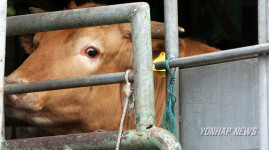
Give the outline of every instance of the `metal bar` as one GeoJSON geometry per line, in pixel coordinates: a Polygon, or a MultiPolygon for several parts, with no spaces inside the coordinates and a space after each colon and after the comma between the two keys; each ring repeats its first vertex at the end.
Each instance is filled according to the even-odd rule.
{"type": "MultiPolygon", "coordinates": [[[[269,142],[268,117],[268,89],[268,79],[269,63],[268,65],[269,58],[268,54],[264,53],[260,55],[259,60],[259,108],[260,106],[259,110],[260,130],[259,128],[260,134],[260,149],[263,150],[268,150],[269,148],[269,142]]],[[[258,40],[260,44],[269,42],[269,31],[268,26],[269,28],[269,24],[268,3],[269,5],[268,0],[259,0],[258,3],[258,40]]]]}
{"type": "MultiPolygon", "coordinates": [[[[164,0],[164,12],[165,32],[165,44],[166,60],[169,58],[177,58],[179,57],[179,53],[178,26],[178,4],[177,0],[164,0]]],[[[177,135],[179,135],[179,90],[179,70],[176,70],[175,77],[175,87],[174,92],[176,96],[177,100],[175,104],[175,120],[177,132],[177,135]]],[[[166,72],[166,101],[168,101],[169,97],[169,93],[167,89],[168,89],[170,83],[171,77],[167,70],[166,72]]],[[[172,73],[175,69],[171,69],[172,73]]]]}
{"type": "Polygon", "coordinates": [[[2,0],[0,4],[0,136],[1,138],[0,149],[2,149],[2,140],[3,142],[5,138],[4,131],[4,111],[3,107],[4,103],[3,101],[4,89],[4,76],[5,58],[5,54],[6,36],[6,24],[7,6],[7,0],[2,0]]]}
{"type": "MultiPolygon", "coordinates": [[[[223,51],[204,54],[188,57],[180,58],[176,58],[172,60],[170,60],[169,65],[169,66],[173,68],[174,67],[187,68],[214,64],[227,62],[257,57],[257,54],[268,53],[269,51],[269,44],[259,44],[261,45],[257,45],[239,48],[232,49],[223,51]]],[[[156,63],[155,64],[156,69],[165,69],[165,61],[161,61],[156,63]]]]}
{"type": "Polygon", "coordinates": [[[135,91],[135,102],[136,110],[135,108],[136,116],[136,128],[138,132],[144,131],[150,126],[155,125],[155,110],[154,91],[152,63],[152,56],[151,37],[151,33],[150,10],[148,4],[144,3],[145,4],[141,4],[136,13],[133,17],[131,21],[132,29],[133,55],[134,69],[134,79],[135,91]]]}
{"type": "MultiPolygon", "coordinates": [[[[155,125],[155,114],[154,93],[152,65],[151,34],[149,5],[146,3],[136,3],[134,4],[126,4],[85,9],[73,10],[49,13],[22,16],[18,17],[12,17],[8,18],[8,35],[12,35],[25,34],[45,31],[91,26],[127,22],[131,21],[132,27],[133,54],[134,70],[134,83],[135,87],[136,111],[136,124],[137,132],[134,131],[126,136],[126,141],[123,140],[122,146],[127,148],[124,144],[128,145],[128,148],[145,147],[159,147],[162,149],[166,149],[175,148],[179,149],[180,145],[173,135],[162,138],[166,131],[162,130],[163,132],[158,133],[158,131],[153,132],[148,136],[142,136],[147,134],[148,129],[155,125]],[[132,134],[139,135],[133,137],[132,134]],[[149,137],[156,137],[152,139],[149,137]],[[147,141],[151,139],[151,142],[147,141]]],[[[109,145],[109,141],[105,138],[101,138],[102,142],[100,142],[98,147],[109,145]]],[[[46,146],[52,146],[54,141],[50,136],[49,142],[46,146]]],[[[7,146],[12,144],[20,143],[18,140],[7,144],[7,146]]],[[[63,143],[63,140],[67,140],[69,139],[60,138],[59,142],[63,143]]],[[[37,144],[44,143],[39,141],[38,140],[37,144]]],[[[58,79],[61,81],[58,86],[64,80],[58,79]]],[[[112,146],[115,147],[115,140],[112,146]]],[[[76,148],[81,149],[81,146],[76,148]]],[[[76,140],[72,140],[73,143],[76,140]]]]}
{"type": "MultiPolygon", "coordinates": [[[[31,92],[35,92],[53,90],[63,89],[79,87],[102,85],[120,83],[125,83],[125,72],[120,72],[118,73],[114,73],[98,75],[95,75],[83,77],[68,78],[42,81],[30,82],[14,84],[5,84],[4,91],[5,95],[14,94],[26,93],[31,92]]],[[[129,78],[132,82],[133,80],[133,73],[129,73],[129,78]]]]}
{"type": "MultiPolygon", "coordinates": [[[[116,142],[117,140],[117,136],[118,132],[114,131],[110,132],[97,132],[81,134],[76,134],[61,136],[56,136],[35,138],[25,139],[12,140],[8,140],[4,142],[4,148],[12,150],[13,149],[62,149],[66,148],[77,149],[115,149],[116,142]]],[[[121,142],[121,149],[132,149],[136,148],[140,149],[144,148],[153,149],[163,149],[161,150],[182,149],[178,141],[171,133],[166,130],[160,128],[152,127],[145,132],[139,133],[134,130],[126,131],[123,132],[123,136],[121,142]]]]}
{"type": "Polygon", "coordinates": [[[131,4],[124,4],[107,6],[99,7],[88,8],[69,10],[52,12],[35,14],[27,15],[20,16],[8,17],[7,22],[7,36],[15,35],[19,35],[39,32],[46,31],[65,29],[84,27],[103,25],[118,23],[130,22],[131,16],[135,13],[136,9],[140,4],[138,3],[133,3],[131,4]]]}
{"type": "Polygon", "coordinates": [[[268,81],[267,81],[268,79],[266,75],[267,69],[267,55],[261,55],[259,58],[259,111],[260,129],[259,127],[260,135],[260,149],[263,150],[268,150],[268,113],[267,109],[268,103],[268,84],[267,86],[268,81]]]}

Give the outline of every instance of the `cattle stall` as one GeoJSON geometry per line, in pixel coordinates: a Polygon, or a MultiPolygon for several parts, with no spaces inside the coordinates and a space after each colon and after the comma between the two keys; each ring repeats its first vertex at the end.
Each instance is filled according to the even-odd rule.
{"type": "MultiPolygon", "coordinates": [[[[268,0],[259,0],[259,41],[260,45],[245,47],[219,52],[184,58],[176,58],[178,55],[178,35],[177,28],[178,24],[177,15],[177,1],[165,1],[166,44],[166,58],[174,57],[169,62],[170,67],[174,68],[178,66],[181,70],[177,72],[176,81],[178,93],[177,97],[180,101],[176,106],[176,118],[178,133],[184,149],[256,149],[267,150],[268,148],[268,83],[268,59],[266,54],[269,50],[269,44],[264,44],[269,40],[268,31],[268,0]],[[244,137],[218,136],[200,136],[201,127],[246,127],[258,127],[258,132],[257,136],[244,137]],[[236,85],[237,89],[231,89],[231,85],[236,85]],[[230,73],[230,77],[225,76],[230,73]],[[236,105],[233,101],[237,101],[236,105]],[[242,106],[238,104],[245,104],[242,106]]],[[[135,102],[137,108],[136,114],[142,119],[137,123],[136,130],[127,131],[123,132],[122,149],[138,148],[181,149],[179,141],[170,133],[164,129],[154,128],[149,128],[150,125],[154,124],[153,103],[152,71],[145,67],[145,63],[152,65],[152,60],[150,52],[144,55],[143,51],[151,51],[150,45],[146,44],[149,36],[149,26],[148,6],[144,3],[139,3],[110,6],[106,6],[105,10],[101,7],[86,9],[79,11],[66,11],[6,18],[6,0],[0,4],[0,41],[3,43],[0,48],[1,68],[1,91],[7,94],[21,93],[68,88],[99,85],[103,84],[124,83],[125,72],[77,78],[35,82],[24,84],[3,85],[4,68],[5,34],[9,36],[51,30],[55,30],[80,27],[95,26],[103,24],[121,23],[131,21],[133,27],[134,55],[145,58],[143,63],[135,57],[134,60],[136,69],[129,77],[135,84],[137,89],[147,89],[147,94],[141,94],[139,90],[136,90],[135,97],[140,100],[135,102]],[[98,18],[92,17],[98,12],[98,18]],[[7,20],[7,27],[4,25],[7,20]],[[152,90],[147,88],[152,86],[152,90]],[[148,19],[141,18],[142,16],[148,19]]],[[[2,140],[1,149],[33,148],[46,148],[79,149],[83,148],[94,149],[114,149],[116,144],[116,136],[118,132],[104,132],[99,133],[93,133],[39,138],[18,140],[2,140]]],[[[165,69],[165,61],[156,63],[156,68],[161,69],[165,69]]],[[[2,113],[0,120],[3,125],[3,96],[1,96],[1,105],[0,109],[2,113]]],[[[1,137],[5,136],[1,131],[1,137]]],[[[2,131],[4,126],[0,126],[2,131]]],[[[169,73],[167,80],[169,81],[169,73]]]]}

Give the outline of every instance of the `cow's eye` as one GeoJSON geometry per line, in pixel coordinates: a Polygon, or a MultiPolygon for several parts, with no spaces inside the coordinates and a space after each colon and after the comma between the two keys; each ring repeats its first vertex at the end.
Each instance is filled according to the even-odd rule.
{"type": "Polygon", "coordinates": [[[99,51],[92,47],[90,47],[85,50],[87,51],[85,51],[87,55],[93,58],[98,56],[99,55],[99,51]]]}

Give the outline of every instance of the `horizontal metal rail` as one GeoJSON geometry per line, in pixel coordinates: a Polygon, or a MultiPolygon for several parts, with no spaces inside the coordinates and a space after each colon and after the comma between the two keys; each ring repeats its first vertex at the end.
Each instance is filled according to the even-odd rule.
{"type": "MultiPolygon", "coordinates": [[[[227,62],[240,60],[259,57],[258,56],[257,54],[268,53],[269,51],[269,44],[267,43],[268,44],[263,44],[245,47],[232,49],[218,52],[216,52],[205,54],[195,56],[180,58],[175,58],[169,61],[169,66],[172,68],[177,67],[184,68],[188,68],[201,66],[214,64],[227,62]]],[[[163,61],[155,63],[155,68],[158,69],[165,69],[166,67],[166,61],[163,61]]]]}
{"type": "MultiPolygon", "coordinates": [[[[118,132],[115,131],[111,132],[97,132],[81,134],[75,134],[63,136],[55,136],[35,138],[24,139],[12,140],[8,140],[3,143],[3,148],[8,149],[69,149],[101,149],[115,149],[116,142],[117,140],[117,136],[118,132]]],[[[138,134],[135,130],[125,131],[123,132],[123,136],[121,142],[121,149],[132,149],[136,148],[141,149],[160,149],[179,150],[181,147],[177,139],[168,131],[164,129],[160,128],[153,127],[148,129],[144,132],[138,134]]]]}
{"type": "MultiPolygon", "coordinates": [[[[16,94],[32,92],[37,92],[42,91],[63,89],[81,87],[101,85],[120,83],[125,83],[125,72],[121,72],[117,73],[114,73],[81,77],[70,78],[60,79],[41,81],[22,83],[14,84],[5,84],[4,92],[6,95],[11,94],[16,94]]],[[[265,53],[269,52],[269,44],[259,44],[261,45],[251,46],[240,48],[232,49],[224,51],[206,54],[188,57],[182,58],[175,58],[169,61],[170,68],[176,67],[185,68],[194,67],[213,64],[226,62],[246,59],[259,57],[257,54],[265,53]]],[[[157,69],[165,69],[165,61],[155,63],[157,69]]],[[[133,73],[129,74],[129,78],[133,83],[133,73]]]]}
{"type": "MultiPolygon", "coordinates": [[[[53,90],[63,89],[79,87],[93,86],[100,85],[113,84],[118,83],[122,83],[126,82],[125,79],[125,72],[120,72],[118,73],[112,73],[108,74],[96,75],[81,77],[68,78],[51,80],[41,81],[29,82],[13,84],[6,84],[4,87],[4,91],[5,95],[14,94],[26,93],[31,92],[35,92],[53,90]]],[[[132,82],[133,80],[133,73],[129,73],[129,78],[132,82]]]]}
{"type": "Polygon", "coordinates": [[[104,25],[119,23],[123,23],[130,22],[132,16],[136,13],[139,3],[127,4],[115,5],[99,7],[88,8],[69,10],[62,11],[58,11],[43,13],[26,15],[9,17],[7,19],[7,36],[18,35],[47,31],[67,29],[93,26],[104,25]]]}
{"type": "MultiPolygon", "coordinates": [[[[6,84],[4,89],[5,95],[12,94],[17,94],[31,92],[36,92],[50,90],[54,90],[71,88],[80,87],[92,86],[110,84],[121,83],[125,83],[125,72],[118,73],[113,73],[100,75],[96,75],[84,77],[69,78],[43,81],[29,82],[25,83],[11,84],[6,84]]],[[[240,48],[232,49],[224,51],[206,54],[188,57],[182,58],[175,58],[169,62],[170,67],[178,67],[183,68],[194,67],[213,64],[239,60],[259,57],[257,54],[265,53],[269,52],[269,44],[259,44],[261,45],[251,46],[240,48]]],[[[155,63],[157,69],[161,69],[165,68],[165,61],[155,63]]],[[[133,73],[129,74],[129,79],[133,80],[133,73]]]]}
{"type": "MultiPolygon", "coordinates": [[[[125,83],[125,72],[120,72],[118,73],[114,73],[88,76],[84,77],[78,77],[72,78],[60,79],[41,81],[22,83],[14,84],[6,84],[4,88],[4,92],[6,95],[11,94],[18,94],[22,93],[35,92],[51,90],[65,89],[70,88],[81,87],[101,85],[110,84],[121,83],[125,83]]],[[[175,58],[169,62],[170,67],[179,67],[184,68],[193,67],[218,63],[222,63],[228,61],[234,61],[243,59],[254,58],[258,56],[254,54],[266,53],[269,52],[269,44],[261,44],[259,45],[233,49],[224,51],[201,55],[182,58],[175,58]],[[246,56],[250,54],[252,56],[246,56]]],[[[165,61],[155,63],[157,69],[163,69],[165,66],[165,61]]],[[[129,74],[129,79],[133,82],[133,73],[129,74]]]]}

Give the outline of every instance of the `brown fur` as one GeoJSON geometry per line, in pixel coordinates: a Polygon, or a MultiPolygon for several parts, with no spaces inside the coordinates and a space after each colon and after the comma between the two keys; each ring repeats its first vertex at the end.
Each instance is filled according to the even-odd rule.
{"type": "MultiPolygon", "coordinates": [[[[63,78],[83,76],[116,72],[123,72],[132,67],[132,44],[130,39],[123,36],[127,30],[123,27],[129,24],[116,24],[103,26],[75,29],[44,32],[35,34],[34,40],[25,39],[28,37],[22,37],[23,45],[27,52],[32,53],[26,61],[16,70],[6,78],[7,83],[21,80],[26,81],[36,81],[63,78]],[[99,57],[95,59],[91,59],[81,55],[79,52],[87,45],[92,43],[100,49],[101,53],[99,57]]],[[[124,84],[107,85],[60,90],[40,92],[36,92],[37,95],[34,99],[29,93],[21,99],[14,99],[11,94],[6,100],[6,107],[9,113],[7,115],[21,119],[27,120],[28,122],[41,127],[55,134],[66,134],[82,132],[89,132],[101,129],[107,131],[118,130],[122,111],[122,101],[124,96],[122,92],[122,88],[124,84]],[[16,106],[11,104],[17,102],[16,106]],[[16,116],[18,112],[21,116],[16,116]],[[26,108],[26,110],[22,109],[15,108],[26,108]],[[39,118],[46,118],[46,120],[39,118]]],[[[165,78],[162,78],[154,76],[155,99],[156,117],[156,125],[159,126],[163,115],[165,104],[165,78]]],[[[217,49],[208,46],[188,39],[180,39],[180,56],[184,57],[218,51],[217,49]]],[[[163,39],[152,39],[153,57],[157,57],[165,48],[165,44],[163,39]]],[[[133,116],[127,116],[124,129],[131,129],[135,128],[135,120],[133,116]]],[[[70,5],[71,9],[78,8],[101,6],[99,4],[89,3],[79,7],[71,3],[70,5]]]]}

